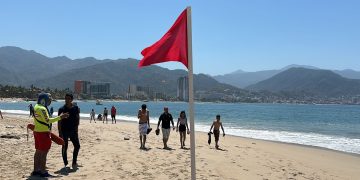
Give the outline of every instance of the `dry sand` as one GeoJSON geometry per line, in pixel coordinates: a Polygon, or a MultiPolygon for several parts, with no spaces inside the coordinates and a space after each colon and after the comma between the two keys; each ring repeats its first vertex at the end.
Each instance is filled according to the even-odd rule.
{"type": "MultiPolygon", "coordinates": [[[[172,150],[162,150],[162,135],[156,136],[154,130],[148,137],[147,144],[148,150],[140,150],[137,123],[120,121],[116,124],[90,123],[87,119],[82,119],[79,129],[81,147],[78,159],[80,166],[77,170],[70,168],[64,168],[61,156],[61,147],[53,143],[48,155],[47,166],[50,173],[60,179],[167,179],[190,179],[190,149],[180,149],[179,136],[175,131],[171,132],[169,143],[172,150]],[[129,140],[124,140],[124,137],[129,137],[129,140]]],[[[228,136],[220,138],[220,146],[223,150],[215,150],[213,142],[210,147],[207,143],[207,134],[198,132],[196,136],[196,157],[197,179],[282,179],[360,179],[360,156],[329,150],[311,147],[228,136]]],[[[26,124],[33,121],[25,116],[4,114],[4,119],[0,119],[0,136],[8,135],[8,138],[0,137],[0,179],[37,179],[29,176],[33,168],[34,140],[31,132],[28,142],[26,136],[26,124]],[[19,139],[9,138],[14,137],[19,139]]],[[[73,147],[70,142],[68,152],[68,159],[71,164],[73,147]]],[[[186,142],[186,147],[190,144],[188,135],[186,142]]]]}

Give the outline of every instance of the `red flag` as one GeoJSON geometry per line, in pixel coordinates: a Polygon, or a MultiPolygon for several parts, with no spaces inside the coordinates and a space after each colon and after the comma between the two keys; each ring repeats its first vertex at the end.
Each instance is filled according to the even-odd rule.
{"type": "Polygon", "coordinates": [[[141,53],[144,57],[139,63],[138,66],[139,68],[145,66],[158,63],[172,61],[177,61],[183,63],[188,68],[188,51],[187,28],[187,9],[185,9],[180,15],[172,26],[168,31],[161,39],[151,46],[144,49],[141,53]]]}

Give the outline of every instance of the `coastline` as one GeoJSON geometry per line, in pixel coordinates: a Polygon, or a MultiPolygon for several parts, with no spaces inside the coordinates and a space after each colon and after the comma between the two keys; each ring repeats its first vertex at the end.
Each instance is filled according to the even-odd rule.
{"type": "MultiPolygon", "coordinates": [[[[251,139],[258,140],[268,141],[278,143],[293,144],[293,145],[313,147],[313,148],[317,148],[345,153],[352,154],[356,156],[360,156],[360,151],[356,150],[357,143],[356,143],[359,139],[355,139],[355,143],[352,147],[354,149],[345,149],[333,147],[322,144],[317,144],[310,141],[298,141],[292,139],[288,140],[283,138],[283,139],[279,138],[278,134],[275,134],[277,138],[274,140],[265,136],[261,135],[261,130],[245,129],[239,131],[241,132],[233,132],[230,127],[230,131],[226,129],[226,135],[231,136],[251,139]],[[248,133],[247,131],[258,131],[259,134],[255,136],[248,133]],[[241,133],[245,131],[246,133],[241,133]]],[[[20,110],[17,113],[16,110],[6,110],[2,111],[3,114],[14,115],[27,116],[28,112],[20,110]]],[[[132,123],[136,123],[137,121],[135,117],[124,115],[125,116],[117,115],[117,119],[121,119],[121,121],[132,123]]],[[[210,125],[204,129],[205,126],[201,124],[196,124],[196,131],[207,134],[207,131],[210,127],[210,125]]],[[[90,118],[86,112],[81,114],[81,120],[85,121],[90,118]]],[[[347,143],[339,142],[339,139],[334,139],[337,141],[332,141],[331,144],[335,144],[339,145],[338,147],[347,143]]],[[[157,119],[152,118],[150,124],[157,124],[157,119]]],[[[317,136],[323,134],[315,134],[313,138],[317,136]]],[[[320,138],[317,142],[322,142],[320,138]]],[[[298,132],[294,132],[295,134],[298,132]]],[[[281,136],[286,137],[287,136],[281,136]]]]}
{"type": "MultiPolygon", "coordinates": [[[[355,179],[360,176],[360,156],[338,151],[310,146],[254,139],[228,135],[220,138],[220,150],[215,150],[213,141],[210,147],[207,143],[207,133],[197,131],[196,136],[196,151],[197,179],[310,179],[355,179]]],[[[121,178],[140,179],[190,179],[190,149],[180,149],[178,140],[179,136],[175,131],[171,132],[169,143],[172,150],[162,150],[161,134],[157,137],[153,131],[149,134],[147,146],[151,149],[144,151],[139,149],[138,131],[136,122],[126,122],[121,120],[116,124],[91,123],[83,119],[80,123],[79,132],[81,147],[79,155],[79,162],[81,166],[76,172],[64,172],[61,157],[61,147],[53,144],[48,156],[47,165],[50,173],[61,179],[117,179],[121,178]],[[128,136],[130,140],[123,139],[128,136]]],[[[20,137],[20,139],[12,139],[0,138],[1,147],[4,147],[0,154],[1,163],[0,165],[2,173],[0,179],[11,179],[28,178],[32,168],[34,148],[32,134],[29,139],[27,143],[25,125],[31,121],[27,116],[5,114],[4,119],[0,121],[1,134],[11,134],[20,137]]],[[[71,160],[72,145],[70,142],[68,153],[69,160],[71,160]]],[[[187,136],[186,145],[189,145],[189,136],[187,136]]],[[[57,128],[54,128],[54,133],[57,134],[57,128]]]]}
{"type": "MultiPolygon", "coordinates": [[[[344,103],[336,103],[332,102],[326,103],[321,103],[309,102],[305,103],[299,102],[252,102],[237,102],[217,101],[194,101],[194,103],[202,104],[205,103],[214,103],[219,104],[217,103],[230,104],[234,104],[232,103],[239,104],[280,104],[301,105],[360,105],[360,103],[348,103],[350,102],[344,103]]],[[[182,103],[186,103],[188,102],[180,101],[170,101],[160,100],[162,101],[156,100],[149,101],[139,100],[135,100],[115,99],[74,99],[74,102],[87,102],[91,101],[96,102],[96,100],[99,100],[103,102],[154,102],[161,102],[182,103]]],[[[35,100],[26,100],[26,98],[0,98],[0,102],[35,102],[35,100]]],[[[63,99],[56,99],[53,101],[66,101],[63,99]]]]}

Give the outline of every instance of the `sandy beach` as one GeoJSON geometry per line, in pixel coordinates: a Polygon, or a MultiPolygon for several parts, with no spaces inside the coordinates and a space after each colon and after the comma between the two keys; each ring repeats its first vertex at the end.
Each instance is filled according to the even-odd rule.
{"type": "MultiPolygon", "coordinates": [[[[78,159],[79,169],[64,168],[61,156],[61,146],[53,144],[48,156],[47,163],[49,173],[57,177],[57,179],[190,179],[190,149],[180,149],[179,136],[175,130],[171,132],[169,143],[171,150],[162,150],[162,135],[156,136],[154,130],[148,137],[147,144],[148,150],[140,150],[137,123],[120,121],[116,124],[103,124],[102,122],[92,123],[83,118],[80,123],[79,132],[81,147],[78,159]],[[126,136],[130,140],[123,140],[126,136]]],[[[216,150],[213,142],[209,147],[206,133],[196,132],[196,155],[197,179],[318,179],[360,179],[360,156],[341,152],[311,147],[228,136],[220,138],[220,150],[216,150]]],[[[34,142],[32,133],[29,133],[29,140],[27,141],[26,125],[33,120],[28,117],[21,115],[12,115],[3,113],[4,119],[0,119],[0,143],[1,147],[0,156],[0,179],[37,179],[29,176],[33,168],[34,142]]],[[[68,153],[68,158],[71,163],[73,146],[70,142],[68,153]]],[[[190,141],[187,135],[186,146],[189,147],[190,141]]],[[[55,127],[53,133],[58,134],[55,127]]],[[[56,123],[52,126],[56,127],[56,123]]]]}

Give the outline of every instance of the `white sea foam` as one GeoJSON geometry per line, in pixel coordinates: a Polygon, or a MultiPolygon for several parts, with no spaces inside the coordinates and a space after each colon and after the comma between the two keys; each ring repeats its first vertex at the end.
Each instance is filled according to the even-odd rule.
{"type": "MultiPolygon", "coordinates": [[[[320,147],[325,148],[352,153],[360,154],[360,139],[354,139],[343,137],[339,137],[319,134],[313,133],[305,133],[295,132],[279,131],[257,130],[246,129],[236,128],[226,128],[225,133],[231,135],[258,139],[276,141],[290,143],[320,147]]],[[[197,125],[196,130],[205,132],[209,131],[210,127],[205,125],[197,125]]]]}
{"type": "MultiPolygon", "coordinates": [[[[122,120],[134,122],[138,122],[138,118],[135,116],[118,115],[117,115],[116,114],[116,119],[118,120],[122,120]]],[[[150,118],[150,123],[155,124],[157,124],[158,120],[159,119],[154,118],[150,118]]],[[[88,114],[80,113],[80,117],[85,118],[90,118],[90,114],[88,114]]],[[[108,116],[108,120],[110,119],[111,121],[111,117],[109,114],[108,116]]],[[[81,120],[85,120],[87,119],[83,119],[81,120]]]]}
{"type": "MultiPolygon", "coordinates": [[[[290,143],[320,147],[341,151],[346,152],[360,154],[360,139],[356,139],[343,137],[325,135],[321,134],[282,131],[256,130],[248,129],[243,129],[239,127],[225,127],[226,134],[231,135],[251,138],[258,139],[276,141],[290,143]]],[[[119,120],[123,120],[128,121],[137,122],[138,120],[136,116],[117,115],[116,118],[119,120]]],[[[29,115],[29,111],[19,110],[2,110],[3,113],[17,114],[24,115],[29,115]]],[[[204,132],[208,132],[211,126],[200,124],[196,124],[195,130],[204,132]]],[[[86,113],[81,113],[82,120],[86,120],[89,119],[90,115],[86,113]]],[[[157,124],[158,120],[157,118],[151,118],[150,121],[153,124],[157,124]]],[[[111,120],[111,115],[107,117],[111,120]]]]}
{"type": "Polygon", "coordinates": [[[15,114],[26,115],[24,114],[29,115],[30,114],[29,111],[19,110],[0,110],[4,113],[15,114]]]}

